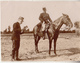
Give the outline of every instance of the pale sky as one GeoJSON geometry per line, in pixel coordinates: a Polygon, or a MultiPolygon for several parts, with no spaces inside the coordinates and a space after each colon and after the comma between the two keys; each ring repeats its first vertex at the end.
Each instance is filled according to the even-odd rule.
{"type": "Polygon", "coordinates": [[[10,25],[12,30],[13,23],[15,23],[19,17],[20,16],[24,17],[24,22],[21,26],[23,29],[23,26],[26,26],[26,24],[31,31],[35,25],[40,22],[38,18],[39,18],[40,13],[44,12],[42,10],[43,7],[46,7],[47,11],[47,14],[48,12],[52,20],[53,21],[60,17],[61,15],[62,17],[62,13],[64,13],[68,15],[69,15],[70,18],[73,23],[76,21],[80,21],[80,2],[78,1],[79,2],[73,1],[68,1],[64,2],[60,1],[61,2],[57,1],[33,1],[35,2],[31,1],[20,1],[22,2],[16,1],[3,1],[5,2],[1,2],[1,31],[2,31],[7,28],[8,28],[9,24],[10,25]]]}

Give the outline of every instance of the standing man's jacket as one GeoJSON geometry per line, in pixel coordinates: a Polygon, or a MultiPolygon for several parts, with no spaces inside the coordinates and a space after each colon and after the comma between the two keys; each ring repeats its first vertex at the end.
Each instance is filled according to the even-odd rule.
{"type": "Polygon", "coordinates": [[[12,35],[11,40],[20,40],[21,28],[19,23],[17,22],[13,24],[13,31],[12,35]]]}

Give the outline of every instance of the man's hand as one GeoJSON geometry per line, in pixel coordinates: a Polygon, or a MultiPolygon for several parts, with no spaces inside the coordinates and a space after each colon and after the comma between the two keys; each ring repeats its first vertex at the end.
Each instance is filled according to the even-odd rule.
{"type": "Polygon", "coordinates": [[[21,32],[21,34],[23,34],[25,29],[22,29],[21,32]]]}
{"type": "Polygon", "coordinates": [[[25,32],[23,31],[25,30],[21,30],[21,33],[25,32]]]}

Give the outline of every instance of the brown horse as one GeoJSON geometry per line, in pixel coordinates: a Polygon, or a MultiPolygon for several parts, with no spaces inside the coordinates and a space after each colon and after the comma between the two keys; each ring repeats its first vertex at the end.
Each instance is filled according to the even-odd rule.
{"type": "MultiPolygon", "coordinates": [[[[51,23],[50,25],[47,32],[48,37],[49,41],[49,55],[51,50],[52,41],[54,38],[54,52],[56,56],[56,43],[59,33],[59,31],[62,25],[64,24],[69,27],[69,29],[73,27],[73,25],[68,15],[64,14],[62,15],[64,16],[62,16],[53,22],[52,21],[52,25],[51,23]]],[[[34,38],[35,42],[35,49],[36,53],[40,52],[38,50],[38,43],[41,37],[40,34],[42,33],[40,32],[39,31],[40,28],[36,25],[33,29],[34,38]]]]}

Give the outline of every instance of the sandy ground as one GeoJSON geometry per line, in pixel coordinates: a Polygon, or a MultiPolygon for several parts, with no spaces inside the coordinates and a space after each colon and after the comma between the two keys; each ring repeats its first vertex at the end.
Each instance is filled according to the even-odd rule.
{"type": "MultiPolygon", "coordinates": [[[[60,34],[58,39],[57,42],[57,49],[56,53],[57,51],[57,55],[56,57],[53,51],[54,51],[54,46],[53,48],[54,42],[52,44],[52,49],[50,57],[48,53],[49,48],[49,44],[48,39],[44,40],[42,39],[40,40],[38,45],[39,47],[39,53],[35,53],[35,48],[33,36],[25,36],[27,35],[23,36],[22,34],[21,39],[19,53],[19,57],[21,60],[22,61],[80,61],[80,37],[76,37],[75,34],[65,33],[61,33],[63,34],[60,34]]],[[[12,45],[12,41],[10,40],[11,38],[11,36],[1,36],[1,60],[4,61],[11,61],[11,55],[12,45]]]]}

